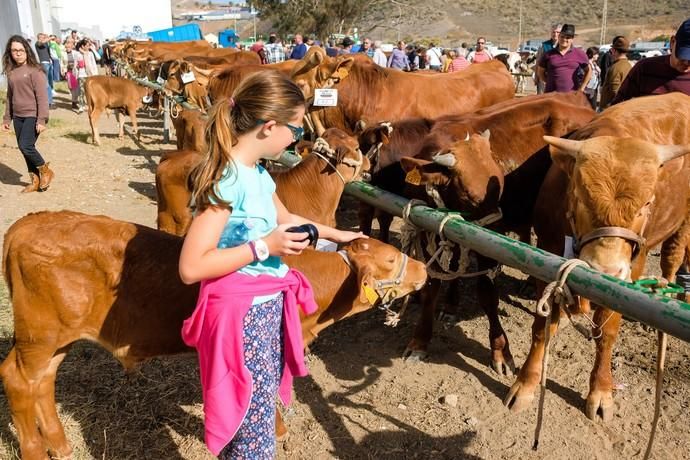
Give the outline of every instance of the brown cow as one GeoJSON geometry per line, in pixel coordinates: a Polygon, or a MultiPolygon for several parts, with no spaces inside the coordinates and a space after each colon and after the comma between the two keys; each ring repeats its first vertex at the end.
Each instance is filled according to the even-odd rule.
{"type": "Polygon", "coordinates": [[[294,60],[288,60],[279,63],[260,65],[243,65],[225,69],[212,75],[208,87],[208,92],[212,102],[214,102],[222,97],[230,97],[240,82],[248,76],[256,72],[272,70],[281,72],[287,76],[290,76],[294,67],[300,61],[294,60]]]}
{"type": "MultiPolygon", "coordinates": [[[[502,219],[487,227],[500,232],[515,231],[529,243],[532,211],[543,179],[551,163],[543,136],[547,134],[554,136],[566,135],[590,121],[595,114],[584,95],[578,92],[564,94],[548,94],[507,101],[465,116],[447,117],[437,120],[416,158],[403,157],[400,164],[408,174],[407,180],[429,193],[430,205],[463,212],[468,220],[476,221],[502,210],[502,219]]],[[[500,373],[513,374],[514,365],[507,337],[501,326],[498,314],[498,293],[493,279],[488,275],[478,276],[477,291],[479,302],[486,313],[490,324],[489,336],[492,368],[500,373]]],[[[425,356],[432,334],[434,315],[440,287],[440,279],[432,279],[427,288],[421,317],[407,351],[414,358],[425,356]]],[[[492,270],[497,262],[477,254],[478,271],[492,270]]]]}
{"type": "MultiPolygon", "coordinates": [[[[679,93],[634,99],[609,108],[567,139],[547,138],[554,163],[544,181],[535,209],[535,227],[540,247],[553,253],[562,253],[566,234],[579,241],[575,253],[595,269],[624,280],[636,280],[644,271],[647,249],[665,241],[680,227],[687,214],[690,174],[690,159],[682,156],[690,152],[690,125],[679,120],[690,120],[690,96],[679,93]]],[[[604,306],[596,306],[593,320],[599,326],[592,332],[596,338],[596,356],[586,403],[586,415],[593,420],[599,412],[605,421],[610,420],[614,412],[612,391],[611,354],[622,316],[604,306]]],[[[544,336],[545,318],[536,317],[532,329],[532,343],[527,359],[504,401],[514,412],[528,407],[541,377],[541,364],[544,351],[544,336]]],[[[550,321],[551,335],[555,334],[560,313],[555,307],[550,321]]],[[[674,273],[666,272],[664,276],[673,279],[674,273]]]]}
{"type": "Polygon", "coordinates": [[[166,93],[183,96],[187,102],[198,107],[202,113],[206,113],[206,109],[210,106],[207,89],[210,77],[214,70],[210,69],[203,69],[183,60],[174,61],[168,68],[167,77],[164,87],[166,93]]]}
{"type": "Polygon", "coordinates": [[[196,110],[183,109],[178,112],[177,117],[171,118],[176,134],[176,144],[178,150],[193,150],[199,152],[205,151],[205,131],[206,119],[200,111],[196,110]]]}
{"type": "Polygon", "coordinates": [[[124,137],[124,118],[119,111],[127,114],[131,120],[134,134],[138,136],[138,130],[136,116],[136,111],[144,105],[143,99],[150,91],[145,87],[141,86],[130,80],[118,77],[106,76],[93,76],[87,78],[84,85],[90,124],[92,131],[93,143],[100,146],[100,139],[97,124],[102,111],[108,109],[115,109],[116,118],[119,126],[119,138],[124,137]]]}
{"type": "MultiPolygon", "coordinates": [[[[332,226],[336,223],[335,212],[346,182],[357,180],[369,169],[369,162],[362,154],[355,139],[336,129],[325,131],[323,138],[314,145],[305,144],[311,152],[300,164],[285,172],[272,174],[276,184],[276,193],[290,211],[314,221],[332,226]]],[[[187,179],[191,169],[201,160],[201,154],[193,151],[167,153],[161,160],[156,173],[156,185],[158,197],[158,215],[157,226],[161,230],[178,235],[185,235],[192,219],[189,207],[190,193],[187,187],[187,179]]]]}
{"type": "MultiPolygon", "coordinates": [[[[105,217],[63,211],[31,214],[14,223],[5,236],[3,251],[3,269],[10,292],[14,315],[14,346],[0,367],[0,374],[19,439],[22,458],[26,460],[47,459],[46,448],[56,458],[68,458],[72,451],[57,414],[55,404],[55,384],[57,369],[74,342],[83,338],[99,343],[116,357],[126,369],[155,356],[190,352],[181,339],[182,322],[194,310],[199,285],[184,285],[179,278],[178,261],[183,239],[154,229],[105,217]]],[[[319,310],[302,321],[306,345],[324,328],[336,321],[372,307],[363,291],[364,287],[376,286],[378,281],[400,281],[389,295],[398,298],[421,288],[426,278],[424,265],[411,259],[407,259],[394,247],[372,240],[357,240],[344,248],[347,261],[340,254],[306,251],[299,256],[284,258],[288,265],[303,272],[311,282],[319,310]]]]}
{"type": "Polygon", "coordinates": [[[347,55],[331,58],[312,47],[307,54],[294,68],[292,78],[301,88],[307,99],[311,101],[317,88],[332,88],[338,90],[337,107],[322,108],[312,107],[310,112],[318,135],[327,127],[336,127],[353,134],[359,121],[363,120],[369,125],[384,121],[396,121],[414,117],[434,119],[444,115],[468,113],[514,97],[513,79],[500,61],[473,65],[463,72],[426,74],[401,72],[393,69],[382,68],[365,57],[354,57],[347,55]]]}

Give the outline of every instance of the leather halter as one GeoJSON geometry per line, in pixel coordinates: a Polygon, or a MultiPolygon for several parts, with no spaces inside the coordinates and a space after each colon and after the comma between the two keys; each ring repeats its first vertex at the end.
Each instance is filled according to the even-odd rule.
{"type": "Polygon", "coordinates": [[[602,238],[618,238],[626,240],[632,247],[632,253],[631,260],[634,260],[639,254],[641,250],[646,244],[646,239],[643,235],[651,213],[650,209],[651,205],[654,201],[654,196],[643,208],[644,220],[640,232],[637,233],[625,227],[611,226],[598,227],[579,238],[576,235],[576,230],[574,216],[572,212],[568,211],[567,216],[570,223],[573,240],[572,248],[574,254],[578,257],[583,247],[592,242],[602,238]]]}
{"type": "MultiPolygon", "coordinates": [[[[379,307],[384,309],[392,303],[397,298],[398,294],[396,287],[400,286],[405,276],[409,258],[406,254],[402,253],[402,258],[395,277],[391,279],[386,279],[380,280],[374,279],[374,284],[373,288],[378,295],[381,302],[380,302],[379,307]]],[[[336,252],[343,258],[347,265],[351,267],[351,263],[345,250],[341,250],[336,252]]]]}

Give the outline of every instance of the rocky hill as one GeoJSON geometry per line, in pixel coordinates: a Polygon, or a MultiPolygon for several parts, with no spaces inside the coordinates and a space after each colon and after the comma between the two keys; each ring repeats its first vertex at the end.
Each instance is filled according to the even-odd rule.
{"type": "MultiPolygon", "coordinates": [[[[554,22],[575,23],[578,35],[577,42],[584,45],[598,43],[600,38],[601,18],[604,0],[554,0],[547,2],[539,0],[464,0],[460,2],[449,2],[445,0],[392,0],[370,8],[358,24],[359,34],[390,42],[401,38],[407,40],[431,39],[449,45],[454,45],[458,42],[474,40],[478,35],[483,35],[496,44],[515,48],[518,40],[520,9],[522,4],[522,40],[548,37],[549,25],[554,22]]],[[[689,0],[608,0],[608,6],[606,42],[618,34],[624,34],[632,40],[646,40],[673,33],[675,27],[690,16],[689,0]]],[[[184,0],[171,0],[174,14],[182,10],[212,8],[207,2],[184,0]]],[[[271,30],[271,24],[263,21],[257,27],[258,33],[265,33],[271,30]]],[[[353,33],[353,30],[343,30],[343,33],[353,33]]]]}

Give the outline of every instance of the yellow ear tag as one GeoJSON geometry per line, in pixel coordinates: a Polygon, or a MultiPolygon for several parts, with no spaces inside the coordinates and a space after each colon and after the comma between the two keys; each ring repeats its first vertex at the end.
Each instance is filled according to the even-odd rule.
{"type": "Polygon", "coordinates": [[[371,305],[375,304],[379,297],[375,290],[369,286],[363,285],[362,288],[368,301],[371,305]]]}
{"type": "Polygon", "coordinates": [[[418,169],[414,168],[406,174],[405,179],[405,181],[413,185],[417,186],[421,184],[422,177],[418,169]]]}
{"type": "Polygon", "coordinates": [[[349,72],[347,69],[341,68],[340,67],[333,75],[333,76],[338,78],[342,80],[342,79],[346,78],[349,74],[349,72]]]}

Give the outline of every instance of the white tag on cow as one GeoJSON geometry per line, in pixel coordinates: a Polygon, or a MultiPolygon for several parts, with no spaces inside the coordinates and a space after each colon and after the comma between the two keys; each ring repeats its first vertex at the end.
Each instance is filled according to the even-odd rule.
{"type": "Polygon", "coordinates": [[[316,249],[317,251],[330,252],[336,252],[338,247],[337,243],[324,239],[319,239],[317,240],[316,249]]]}
{"type": "Polygon", "coordinates": [[[149,104],[153,101],[153,97],[151,95],[147,95],[142,98],[142,102],[145,104],[149,104]]]}
{"type": "Polygon", "coordinates": [[[573,238],[570,236],[565,236],[565,241],[564,246],[563,257],[567,259],[572,259],[576,258],[576,257],[573,250],[573,238]]]}
{"type": "Polygon", "coordinates": [[[163,78],[159,76],[156,81],[159,85],[163,85],[165,82],[165,80],[163,78]]]}
{"type": "Polygon", "coordinates": [[[338,89],[316,89],[315,94],[313,106],[320,107],[333,107],[337,106],[338,96],[338,89]]]}
{"type": "Polygon", "coordinates": [[[191,82],[195,80],[195,76],[192,70],[191,72],[183,73],[181,75],[181,79],[184,84],[190,83],[191,82]]]}

